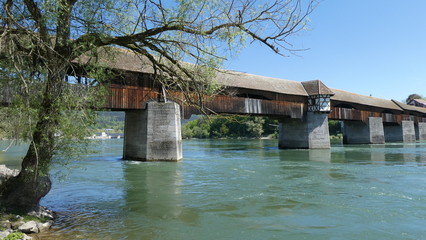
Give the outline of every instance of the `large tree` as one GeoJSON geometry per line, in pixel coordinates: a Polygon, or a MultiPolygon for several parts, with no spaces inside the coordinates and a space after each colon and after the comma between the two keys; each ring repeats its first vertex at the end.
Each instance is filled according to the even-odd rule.
{"type": "MultiPolygon", "coordinates": [[[[253,41],[260,42],[278,54],[286,55],[295,50],[289,42],[289,36],[305,28],[308,14],[312,12],[316,4],[314,0],[166,0],[2,0],[0,39],[0,67],[2,78],[2,89],[14,89],[19,93],[8,108],[14,109],[20,103],[21,109],[15,112],[20,119],[24,119],[28,129],[23,133],[30,141],[29,148],[23,160],[20,174],[4,183],[0,188],[0,204],[2,208],[28,210],[38,206],[40,199],[50,191],[49,167],[52,159],[64,145],[63,141],[75,137],[69,129],[79,124],[72,123],[80,117],[82,123],[87,121],[86,114],[72,115],[79,111],[90,111],[97,99],[92,97],[93,93],[75,97],[76,91],[71,91],[67,80],[71,69],[82,55],[95,57],[109,47],[127,49],[145,58],[159,77],[155,79],[166,87],[176,88],[185,92],[194,91],[200,94],[214,93],[215,85],[211,81],[214,71],[226,57],[238,51],[242,46],[253,41]]],[[[85,66],[83,72],[99,82],[102,78],[99,69],[92,64],[85,66]]]]}
{"type": "Polygon", "coordinates": [[[422,99],[422,96],[418,94],[414,93],[415,94],[410,94],[406,99],[405,101],[407,104],[411,102],[413,100],[418,99],[422,99]]]}

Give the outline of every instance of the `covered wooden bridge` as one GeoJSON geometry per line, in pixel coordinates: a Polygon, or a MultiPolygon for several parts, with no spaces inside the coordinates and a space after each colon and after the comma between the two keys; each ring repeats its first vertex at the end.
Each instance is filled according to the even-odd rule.
{"type": "MultiPolygon", "coordinates": [[[[279,148],[330,148],[328,125],[328,119],[343,121],[344,143],[371,144],[377,144],[396,141],[405,141],[426,140],[426,109],[411,106],[392,100],[388,100],[356,94],[341,90],[329,88],[319,80],[300,82],[274,78],[232,71],[218,71],[216,77],[216,82],[224,87],[223,92],[204,102],[207,113],[244,114],[267,116],[280,120],[279,148]]],[[[168,103],[158,103],[160,89],[151,80],[152,69],[143,64],[141,59],[129,52],[122,52],[116,59],[114,64],[107,64],[122,73],[122,78],[112,80],[110,87],[111,91],[108,101],[108,109],[126,111],[126,123],[125,158],[134,158],[149,159],[145,152],[140,154],[140,145],[132,143],[143,141],[140,136],[150,135],[157,136],[164,132],[159,143],[172,142],[170,149],[180,149],[180,118],[175,120],[176,110],[187,119],[193,114],[200,114],[198,109],[185,104],[179,92],[172,93],[170,98],[177,100],[182,106],[170,102],[166,110],[158,106],[168,103]],[[160,116],[151,119],[149,115],[150,108],[160,116]],[[141,128],[135,122],[146,122],[141,128]],[[168,139],[167,135],[172,135],[173,140],[168,139]],[[176,128],[170,127],[176,123],[176,128]]],[[[181,151],[170,150],[179,153],[169,159],[180,159],[181,151]]],[[[160,145],[150,149],[163,149],[165,145],[160,145]]]]}
{"type": "MultiPolygon", "coordinates": [[[[216,113],[243,114],[252,114],[278,117],[303,118],[308,110],[308,100],[310,96],[329,95],[330,99],[329,109],[324,111],[329,112],[329,120],[367,121],[369,117],[382,117],[385,123],[400,123],[404,120],[409,120],[417,122],[426,122],[426,113],[425,109],[408,105],[392,100],[387,100],[326,87],[320,80],[304,82],[300,82],[268,77],[233,71],[224,70],[217,73],[216,82],[225,87],[223,93],[206,102],[206,108],[216,113]]],[[[159,87],[154,85],[150,76],[153,72],[152,68],[143,63],[141,59],[131,52],[123,51],[115,58],[114,63],[106,63],[108,67],[121,71],[121,78],[113,79],[110,85],[111,93],[108,100],[108,108],[113,110],[144,109],[147,101],[158,99],[159,87]]],[[[182,109],[185,117],[200,113],[196,109],[183,104],[182,109]]],[[[179,98],[179,93],[177,93],[172,97],[179,98]]]]}
{"type": "MultiPolygon", "coordinates": [[[[348,92],[341,90],[329,88],[319,80],[300,82],[255,75],[251,74],[225,70],[217,72],[215,81],[223,87],[221,94],[208,98],[204,102],[206,113],[245,114],[267,116],[278,119],[280,123],[279,148],[330,148],[328,125],[328,119],[343,121],[344,143],[377,144],[394,141],[405,141],[426,140],[426,109],[407,105],[394,100],[387,100],[348,92]]],[[[120,50],[113,60],[97,60],[101,64],[120,74],[110,81],[110,93],[107,100],[107,109],[126,112],[124,158],[129,159],[154,160],[178,160],[182,158],[180,127],[180,115],[187,119],[193,114],[201,114],[199,109],[186,104],[181,92],[171,92],[168,97],[171,101],[159,101],[161,88],[153,79],[154,69],[143,59],[128,51],[120,50]]],[[[77,64],[90,64],[91,58],[82,57],[77,64]]]]}

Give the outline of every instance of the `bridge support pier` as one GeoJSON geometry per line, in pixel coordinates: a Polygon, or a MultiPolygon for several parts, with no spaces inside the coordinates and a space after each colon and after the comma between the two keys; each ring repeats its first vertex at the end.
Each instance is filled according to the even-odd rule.
{"type": "Polygon", "coordinates": [[[422,141],[426,140],[426,122],[417,122],[419,123],[415,125],[416,137],[416,139],[422,141]]]}
{"type": "Polygon", "coordinates": [[[381,144],[385,143],[384,129],[382,117],[369,117],[367,122],[353,121],[345,121],[343,129],[344,139],[344,143],[349,144],[381,144]]]}
{"type": "Polygon", "coordinates": [[[284,149],[326,149],[330,148],[330,141],[328,123],[328,114],[308,112],[307,113],[306,119],[303,121],[299,119],[285,119],[280,122],[279,127],[279,148],[284,149]]]}
{"type": "Polygon", "coordinates": [[[125,112],[125,129],[124,148],[123,159],[130,160],[155,161],[177,161],[182,159],[181,119],[180,114],[180,108],[178,104],[173,102],[148,102],[145,110],[130,110],[125,112]]]}
{"type": "Polygon", "coordinates": [[[385,136],[386,142],[412,142],[416,141],[416,136],[415,132],[414,121],[409,121],[403,120],[400,125],[395,125],[385,126],[384,131],[385,129],[385,136]]]}

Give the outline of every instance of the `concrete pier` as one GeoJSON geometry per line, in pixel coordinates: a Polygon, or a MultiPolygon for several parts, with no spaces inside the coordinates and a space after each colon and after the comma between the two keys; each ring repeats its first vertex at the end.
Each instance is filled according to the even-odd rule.
{"type": "Polygon", "coordinates": [[[415,123],[416,138],[417,140],[424,141],[426,140],[426,122],[420,122],[416,124],[415,123]]]}
{"type": "Polygon", "coordinates": [[[385,138],[386,142],[412,142],[416,141],[416,135],[415,131],[414,122],[412,121],[402,121],[400,125],[396,125],[386,126],[384,127],[385,133],[385,138]]]}
{"type": "Polygon", "coordinates": [[[328,118],[327,114],[321,113],[307,112],[306,119],[303,121],[299,119],[285,119],[280,122],[279,127],[279,148],[284,149],[326,149],[330,148],[330,141],[328,123],[328,118]]]}
{"type": "Polygon", "coordinates": [[[344,143],[349,144],[381,144],[385,143],[384,128],[383,123],[381,117],[369,117],[367,122],[353,121],[345,121],[343,129],[344,139],[344,143]]]}
{"type": "Polygon", "coordinates": [[[180,114],[180,108],[178,104],[173,102],[156,102],[148,102],[145,110],[130,110],[125,112],[125,131],[123,159],[128,160],[157,161],[177,161],[182,159],[181,119],[180,114]]]}

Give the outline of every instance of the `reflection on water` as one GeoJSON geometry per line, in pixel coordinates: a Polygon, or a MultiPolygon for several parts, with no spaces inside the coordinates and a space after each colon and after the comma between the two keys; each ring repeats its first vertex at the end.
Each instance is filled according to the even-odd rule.
{"type": "Polygon", "coordinates": [[[144,163],[131,161],[124,164],[124,178],[127,184],[125,188],[125,193],[124,198],[125,204],[122,211],[126,213],[126,218],[124,222],[124,228],[128,233],[129,239],[155,239],[165,234],[160,226],[162,221],[171,220],[188,224],[192,224],[196,223],[198,217],[197,212],[186,208],[183,204],[181,189],[182,183],[181,169],[179,163],[144,163]]]}
{"type": "MultiPolygon", "coordinates": [[[[426,187],[425,183],[426,143],[343,146],[337,143],[329,150],[278,150],[276,140],[190,140],[184,142],[184,161],[177,163],[145,163],[121,160],[122,140],[100,141],[100,153],[88,156],[82,161],[73,163],[64,182],[55,180],[53,188],[42,203],[60,213],[60,217],[50,233],[39,235],[38,239],[422,239],[426,220],[426,187]]],[[[0,154],[1,161],[19,165],[19,150],[0,154]]],[[[54,172],[62,167],[56,166],[54,172]]]]}

